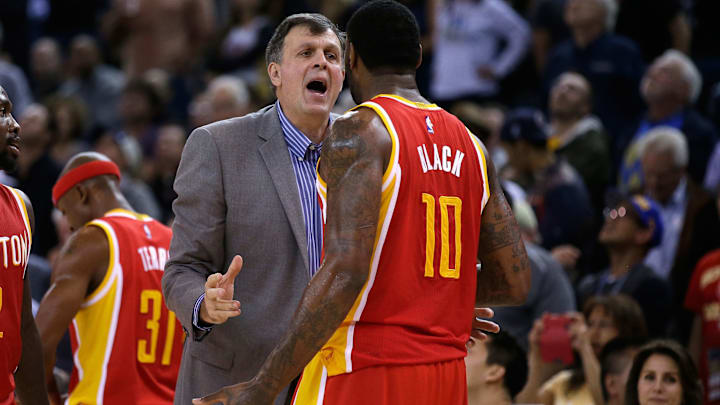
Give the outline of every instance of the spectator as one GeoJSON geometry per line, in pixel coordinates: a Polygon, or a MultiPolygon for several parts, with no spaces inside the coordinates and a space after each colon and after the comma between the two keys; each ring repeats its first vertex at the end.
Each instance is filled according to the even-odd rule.
{"type": "Polygon", "coordinates": [[[543,85],[544,93],[548,93],[556,78],[566,71],[576,71],[586,77],[593,90],[593,109],[607,129],[611,137],[641,111],[641,103],[637,90],[644,66],[640,52],[635,44],[626,38],[615,35],[611,32],[615,23],[617,6],[614,0],[568,0],[565,9],[564,18],[572,33],[572,37],[558,45],[551,51],[544,74],[543,85]]]}
{"type": "Polygon", "coordinates": [[[681,0],[618,0],[619,10],[615,31],[618,35],[622,35],[631,39],[636,42],[640,49],[646,62],[652,61],[669,48],[673,48],[685,54],[689,54],[692,35],[688,19],[684,11],[681,0]]]}
{"type": "Polygon", "coordinates": [[[649,343],[641,348],[635,356],[630,372],[626,389],[626,405],[648,405],[656,403],[664,403],[676,405],[702,405],[702,387],[698,378],[697,370],[685,348],[673,341],[667,340],[658,340],[649,343]]]}
{"type": "Polygon", "coordinates": [[[163,218],[163,214],[154,196],[153,192],[148,185],[138,178],[136,174],[140,171],[140,167],[142,163],[142,153],[139,145],[135,139],[128,136],[121,132],[104,131],[95,139],[93,147],[94,150],[107,156],[118,166],[122,174],[119,184],[120,189],[122,193],[136,212],[146,214],[159,221],[163,218]]]}
{"type": "Polygon", "coordinates": [[[625,390],[629,374],[635,354],[641,346],[641,340],[635,339],[616,338],[609,341],[602,350],[599,361],[601,366],[601,381],[604,404],[609,405],[625,405],[625,390]]]}
{"type": "Polygon", "coordinates": [[[116,128],[119,124],[119,119],[117,114],[118,104],[122,91],[125,86],[125,78],[121,71],[103,63],[98,45],[95,39],[87,35],[79,35],[73,39],[70,50],[69,63],[69,79],[64,82],[60,90],[61,94],[68,96],[75,96],[82,100],[89,109],[89,127],[101,126],[107,128],[116,128]]]}
{"type": "Polygon", "coordinates": [[[122,132],[136,139],[142,148],[143,154],[146,158],[152,156],[157,137],[157,128],[165,109],[161,96],[154,86],[147,81],[142,79],[133,79],[127,83],[120,100],[119,109],[120,116],[122,123],[122,132]]]}
{"type": "Polygon", "coordinates": [[[551,404],[589,404],[602,402],[602,390],[600,382],[600,366],[598,358],[605,345],[611,340],[617,337],[640,339],[645,338],[647,334],[642,311],[633,299],[623,295],[594,297],[586,302],[582,314],[576,313],[569,314],[571,320],[568,331],[576,359],[572,368],[561,371],[552,376],[552,371],[561,368],[561,364],[544,362],[540,353],[539,340],[543,329],[544,319],[537,320],[529,337],[530,343],[529,361],[530,370],[527,384],[517,398],[517,402],[551,404]]]}
{"type": "Polygon", "coordinates": [[[519,109],[508,115],[501,131],[501,136],[509,156],[509,163],[514,171],[514,180],[526,190],[527,197],[537,216],[543,248],[550,249],[569,244],[581,250],[592,244],[592,209],[587,190],[577,172],[561,157],[556,156],[547,146],[548,136],[545,123],[539,111],[530,109],[519,109]]]}
{"type": "Polygon", "coordinates": [[[33,102],[33,96],[27,79],[25,74],[18,66],[0,58],[0,86],[4,88],[9,96],[13,101],[13,110],[17,116],[21,116],[26,108],[33,102]]]}
{"type": "Polygon", "coordinates": [[[533,55],[537,72],[540,75],[544,72],[550,50],[560,43],[568,39],[571,35],[568,27],[564,20],[563,15],[567,0],[538,0],[531,14],[532,28],[532,45],[533,55]]]}
{"type": "Polygon", "coordinates": [[[186,138],[185,137],[185,129],[178,125],[170,124],[159,127],[158,134],[158,138],[155,147],[155,153],[152,162],[152,176],[148,181],[156,200],[159,202],[162,212],[161,221],[167,224],[172,218],[172,204],[177,196],[173,188],[176,172],[178,168],[186,138]]]}
{"type": "Polygon", "coordinates": [[[51,121],[54,128],[53,141],[51,147],[50,153],[52,157],[58,164],[63,165],[75,154],[85,151],[89,149],[85,136],[86,132],[88,119],[87,108],[83,101],[75,97],[58,95],[47,100],[47,103],[51,117],[51,121]]]}
{"type": "Polygon", "coordinates": [[[700,94],[702,79],[693,62],[679,51],[669,50],[656,60],[645,73],[641,86],[642,95],[648,106],[648,111],[622,134],[618,144],[623,155],[620,170],[620,188],[624,191],[637,191],[642,183],[641,159],[637,149],[637,142],[645,136],[650,129],[661,126],[669,126],[681,131],[686,139],[689,149],[688,174],[698,184],[703,184],[706,169],[712,152],[717,140],[717,134],[711,123],[694,110],[692,106],[700,94]]]}
{"type": "Polygon", "coordinates": [[[636,300],[643,311],[650,336],[657,337],[664,336],[671,318],[672,308],[672,290],[667,281],[658,277],[652,269],[643,263],[648,250],[660,244],[663,237],[663,222],[658,204],[646,197],[636,195],[631,197],[622,199],[619,203],[606,210],[605,221],[598,238],[609,252],[610,266],[601,272],[587,275],[579,284],[577,289],[580,303],[595,295],[627,294],[636,300]]]}
{"type": "Polygon", "coordinates": [[[601,121],[592,114],[592,89],[589,82],[581,75],[573,72],[567,72],[558,77],[550,92],[549,104],[550,120],[550,132],[549,147],[555,154],[564,158],[575,168],[582,178],[588,190],[593,207],[598,211],[604,204],[604,194],[610,180],[611,165],[607,137],[601,121]]]}
{"type": "Polygon", "coordinates": [[[513,403],[513,399],[526,383],[528,370],[527,359],[525,352],[510,334],[501,331],[495,335],[488,335],[488,339],[484,341],[471,336],[467,344],[467,355],[465,359],[468,391],[468,405],[509,405],[513,403]]]}
{"type": "Polygon", "coordinates": [[[717,364],[720,359],[717,355],[720,344],[720,298],[717,293],[720,286],[720,249],[711,252],[704,256],[698,263],[694,271],[685,299],[685,307],[695,314],[688,347],[693,359],[698,366],[701,378],[704,386],[705,404],[712,405],[720,404],[720,369],[717,364]]]}
{"type": "Polygon", "coordinates": [[[505,196],[512,208],[521,231],[530,263],[531,271],[531,283],[527,298],[524,304],[517,306],[493,308],[495,315],[493,319],[506,331],[516,339],[523,349],[527,351],[528,343],[527,338],[535,321],[545,313],[563,313],[576,311],[575,295],[567,275],[560,264],[552,256],[549,252],[536,244],[537,224],[534,213],[526,201],[511,198],[506,191],[505,196]]]}
{"type": "Polygon", "coordinates": [[[643,262],[655,270],[660,277],[668,280],[674,288],[675,304],[675,326],[674,335],[686,343],[691,326],[692,314],[682,309],[684,297],[693,269],[700,258],[709,251],[720,246],[720,223],[714,199],[700,187],[695,184],[687,173],[688,157],[688,146],[686,139],[680,131],[669,127],[660,127],[652,130],[646,135],[638,146],[645,181],[644,193],[659,203],[664,229],[661,243],[650,250],[643,262]]]}
{"type": "MultiPolygon", "coordinates": [[[[720,83],[720,47],[717,46],[717,38],[720,38],[720,24],[718,24],[718,15],[720,15],[720,2],[713,0],[693,0],[691,12],[693,25],[691,49],[691,55],[704,79],[705,87],[701,93],[701,97],[698,101],[698,105],[704,105],[703,95],[711,96],[713,84],[720,83]]],[[[717,126],[720,122],[716,121],[717,126]]]]}
{"type": "Polygon", "coordinates": [[[260,74],[262,70],[258,68],[258,62],[263,60],[265,47],[272,35],[273,29],[272,21],[265,13],[267,6],[257,0],[232,0],[229,5],[230,21],[219,33],[217,43],[212,47],[209,59],[209,69],[223,73],[234,72],[252,86],[265,82],[260,74]]]}
{"type": "Polygon", "coordinates": [[[214,20],[210,2],[202,0],[174,1],[169,2],[124,0],[115,0],[104,18],[103,31],[110,42],[119,48],[124,72],[131,79],[137,78],[150,69],[157,68],[163,69],[173,75],[185,72],[197,64],[202,48],[211,34],[214,20]]]}
{"type": "Polygon", "coordinates": [[[51,198],[51,189],[60,172],[60,166],[49,156],[49,146],[52,139],[49,112],[43,105],[33,104],[26,109],[20,120],[23,134],[23,151],[18,160],[17,181],[17,187],[26,193],[33,203],[35,215],[35,231],[33,235],[32,253],[44,257],[51,248],[56,245],[57,239],[55,229],[51,219],[51,215],[53,208],[51,198]]]}
{"type": "Polygon", "coordinates": [[[208,118],[210,123],[233,117],[242,117],[251,111],[252,107],[249,90],[247,86],[241,79],[231,76],[221,76],[212,80],[208,86],[207,95],[207,101],[209,109],[209,113],[208,118]]]}
{"type": "Polygon", "coordinates": [[[64,79],[63,64],[63,58],[59,43],[54,39],[50,37],[44,37],[36,41],[31,47],[30,70],[31,74],[30,79],[35,99],[41,101],[54,94],[58,91],[64,79]]]}
{"type": "Polygon", "coordinates": [[[526,53],[530,38],[530,31],[527,24],[511,7],[501,0],[447,0],[438,2],[436,11],[433,44],[433,61],[430,93],[436,102],[449,106],[455,102],[463,100],[479,101],[491,99],[499,92],[498,81],[510,73],[526,53]],[[502,41],[506,44],[504,48],[498,47],[502,41]]]}

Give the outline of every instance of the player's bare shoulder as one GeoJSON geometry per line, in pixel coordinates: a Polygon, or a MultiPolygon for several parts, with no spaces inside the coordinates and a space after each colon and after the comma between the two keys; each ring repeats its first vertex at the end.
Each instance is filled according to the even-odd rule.
{"type": "Polygon", "coordinates": [[[333,173],[342,168],[347,169],[353,164],[364,159],[382,159],[387,162],[392,146],[392,141],[380,117],[371,109],[362,107],[348,112],[334,120],[330,128],[328,137],[324,143],[321,162],[321,175],[329,182],[333,180],[333,173]]]}
{"type": "Polygon", "coordinates": [[[107,268],[110,258],[110,246],[105,232],[97,226],[84,226],[72,234],[60,252],[54,273],[61,275],[71,276],[80,273],[87,273],[92,276],[96,273],[107,268]]]}

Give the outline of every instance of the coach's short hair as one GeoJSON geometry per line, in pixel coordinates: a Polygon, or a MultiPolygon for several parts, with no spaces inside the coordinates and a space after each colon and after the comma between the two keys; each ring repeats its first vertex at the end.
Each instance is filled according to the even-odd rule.
{"type": "MultiPolygon", "coordinates": [[[[271,63],[281,63],[284,40],[291,29],[296,26],[306,26],[312,34],[317,35],[323,34],[325,31],[330,30],[336,35],[340,43],[341,49],[344,55],[345,47],[345,36],[336,25],[323,15],[315,13],[303,13],[291,15],[285,18],[275,30],[266,48],[265,56],[267,66],[271,63]]],[[[341,61],[345,59],[341,58],[341,61]]]]}
{"type": "Polygon", "coordinates": [[[395,1],[389,0],[377,0],[366,4],[355,12],[349,21],[347,27],[348,40],[363,61],[368,70],[372,71],[378,68],[388,68],[396,72],[401,73],[410,71],[414,72],[421,55],[419,27],[412,12],[405,6],[395,1]]]}

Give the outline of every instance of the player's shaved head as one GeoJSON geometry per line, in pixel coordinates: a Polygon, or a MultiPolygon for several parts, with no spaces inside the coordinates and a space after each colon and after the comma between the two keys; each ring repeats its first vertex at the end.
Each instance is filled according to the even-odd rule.
{"type": "Polygon", "coordinates": [[[97,152],[84,152],[75,155],[69,160],[63,169],[59,177],[61,177],[71,170],[76,168],[84,164],[96,161],[103,161],[112,162],[107,156],[97,152]]]}

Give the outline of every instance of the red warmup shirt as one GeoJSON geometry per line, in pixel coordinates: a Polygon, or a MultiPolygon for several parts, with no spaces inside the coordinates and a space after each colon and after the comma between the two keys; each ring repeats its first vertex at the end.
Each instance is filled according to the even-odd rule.
{"type": "Polygon", "coordinates": [[[17,190],[0,184],[0,366],[2,373],[0,377],[0,405],[14,404],[14,392],[15,386],[14,375],[20,360],[22,349],[21,330],[22,306],[25,271],[31,248],[31,232],[26,208],[21,196],[17,190]]]}
{"type": "Polygon", "coordinates": [[[702,340],[699,369],[705,390],[705,404],[720,405],[720,250],[715,250],[704,256],[698,263],[694,271],[685,300],[685,307],[696,313],[702,321],[702,340]]]}
{"type": "MultiPolygon", "coordinates": [[[[458,119],[435,105],[412,102],[394,95],[381,95],[355,108],[370,108],[380,116],[392,138],[392,155],[383,179],[380,213],[368,280],[342,324],[318,354],[329,376],[347,373],[377,365],[406,365],[430,363],[463,358],[466,354],[465,345],[469,337],[476,291],[476,261],[482,211],[489,197],[485,157],[478,141],[458,119]]],[[[324,181],[318,175],[318,189],[322,207],[325,207],[326,189],[324,181]]]]}
{"type": "Polygon", "coordinates": [[[106,234],[110,248],[110,258],[105,278],[92,294],[87,297],[71,324],[71,342],[74,359],[74,368],[71,376],[69,404],[142,404],[147,405],[172,404],[181,357],[184,334],[175,314],[167,309],[161,291],[161,281],[171,239],[171,230],[150,217],[123,210],[112,210],[100,219],[92,221],[87,226],[97,226],[106,234]]]}

